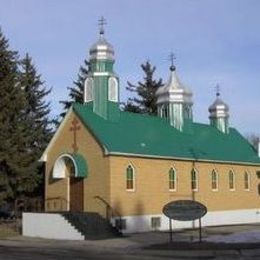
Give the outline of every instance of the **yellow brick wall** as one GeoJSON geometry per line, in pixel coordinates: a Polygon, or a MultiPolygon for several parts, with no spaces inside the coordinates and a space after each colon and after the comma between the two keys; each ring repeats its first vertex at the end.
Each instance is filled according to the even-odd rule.
{"type": "MultiPolygon", "coordinates": [[[[110,178],[109,175],[109,162],[107,157],[104,157],[101,146],[97,143],[90,132],[85,128],[80,121],[80,131],[77,131],[77,144],[79,148],[78,153],[82,154],[87,161],[89,173],[88,177],[84,179],[84,211],[94,211],[105,215],[105,205],[94,198],[97,194],[109,202],[110,178]]],[[[46,170],[45,179],[46,183],[45,187],[46,201],[46,209],[49,210],[55,210],[53,203],[56,203],[56,211],[59,207],[59,202],[50,198],[58,197],[67,198],[68,184],[68,178],[53,180],[52,175],[53,167],[56,160],[62,153],[72,153],[73,151],[72,147],[73,141],[73,133],[70,131],[71,123],[74,117],[77,117],[73,111],[64,125],[59,131],[59,134],[47,155],[46,170]],[[48,209],[47,206],[51,207],[48,209]]],[[[65,210],[65,202],[63,208],[65,210]]]]}
{"type": "MultiPolygon", "coordinates": [[[[80,123],[82,129],[77,134],[79,153],[83,155],[87,161],[89,172],[89,176],[84,179],[84,211],[94,211],[105,215],[105,205],[101,202],[95,199],[94,196],[100,196],[108,202],[111,206],[124,215],[161,214],[163,205],[172,200],[185,199],[194,199],[199,201],[206,205],[209,211],[214,211],[257,208],[259,207],[260,197],[258,194],[258,185],[260,182],[257,178],[256,174],[256,170],[260,170],[260,167],[241,165],[199,162],[193,163],[188,161],[184,161],[140,158],[136,157],[104,156],[103,151],[101,147],[90,132],[80,123]],[[125,171],[130,162],[134,166],[136,178],[135,191],[126,191],[126,178],[125,171]],[[169,191],[168,173],[171,167],[175,168],[177,172],[177,191],[169,191]],[[195,192],[191,191],[190,173],[193,166],[197,169],[199,178],[199,189],[195,192]],[[211,173],[214,168],[217,172],[219,177],[219,186],[218,191],[212,191],[211,184],[211,173]],[[235,174],[235,191],[229,191],[228,174],[229,170],[233,170],[235,174]],[[251,178],[249,191],[244,190],[244,171],[250,173],[251,178]]],[[[73,134],[70,130],[71,122],[76,115],[72,112],[63,128],[59,130],[59,134],[47,155],[46,172],[46,199],[58,197],[67,198],[68,178],[55,180],[52,177],[53,166],[58,156],[65,152],[72,153],[73,134]]],[[[59,201],[52,200],[52,205],[49,200],[49,210],[55,210],[53,203],[56,202],[56,208],[59,207],[59,201]]]]}
{"type": "Polygon", "coordinates": [[[198,191],[192,192],[191,187],[190,174],[191,170],[194,165],[192,162],[182,161],[151,159],[132,157],[128,157],[110,156],[111,178],[111,205],[115,208],[123,215],[160,214],[161,214],[163,205],[172,200],[185,199],[194,199],[199,201],[206,205],[209,211],[214,211],[243,209],[258,208],[260,204],[260,197],[258,194],[258,185],[260,182],[257,178],[256,174],[256,170],[260,170],[260,167],[213,163],[195,162],[195,168],[197,169],[199,178],[199,186],[198,191]],[[136,183],[135,191],[126,191],[126,183],[125,170],[130,162],[135,167],[136,183]],[[175,168],[177,172],[177,191],[169,191],[168,172],[171,167],[175,168]],[[217,172],[219,177],[219,186],[218,191],[212,191],[211,184],[211,172],[214,168],[217,172]],[[235,191],[229,191],[228,173],[230,169],[234,171],[235,175],[235,191]],[[251,186],[249,191],[244,190],[244,173],[246,170],[251,176],[250,184],[251,186]]]}

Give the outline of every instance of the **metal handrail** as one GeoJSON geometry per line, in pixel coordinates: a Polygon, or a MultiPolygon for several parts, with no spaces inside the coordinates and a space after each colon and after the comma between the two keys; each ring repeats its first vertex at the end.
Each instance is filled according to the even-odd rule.
{"type": "Polygon", "coordinates": [[[94,196],[94,198],[99,200],[103,202],[106,206],[106,217],[107,221],[110,221],[110,217],[111,218],[115,217],[119,219],[119,224],[120,222],[119,226],[116,226],[120,232],[122,228],[121,225],[122,219],[121,215],[117,210],[113,209],[111,205],[104,199],[100,196],[96,195],[98,196],[94,196]]]}
{"type": "Polygon", "coordinates": [[[54,200],[61,202],[60,205],[60,210],[63,210],[62,207],[64,201],[66,206],[68,205],[68,200],[66,198],[62,197],[58,196],[60,197],[52,197],[45,199],[45,203],[51,201],[56,201],[54,200]]]}

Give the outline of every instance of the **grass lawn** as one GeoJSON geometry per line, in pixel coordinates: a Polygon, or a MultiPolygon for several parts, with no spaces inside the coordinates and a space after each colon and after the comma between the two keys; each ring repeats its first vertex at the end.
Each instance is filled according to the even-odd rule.
{"type": "Polygon", "coordinates": [[[19,235],[19,230],[18,225],[16,221],[0,221],[0,239],[3,239],[8,237],[15,236],[19,235]]]}

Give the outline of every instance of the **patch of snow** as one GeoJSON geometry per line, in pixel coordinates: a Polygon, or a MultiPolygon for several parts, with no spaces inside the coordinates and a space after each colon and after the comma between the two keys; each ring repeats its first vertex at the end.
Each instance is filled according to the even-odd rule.
{"type": "Polygon", "coordinates": [[[206,238],[204,240],[211,242],[215,242],[220,243],[218,242],[229,243],[259,243],[260,241],[260,231],[248,231],[244,232],[240,232],[228,235],[217,235],[206,238]]]}

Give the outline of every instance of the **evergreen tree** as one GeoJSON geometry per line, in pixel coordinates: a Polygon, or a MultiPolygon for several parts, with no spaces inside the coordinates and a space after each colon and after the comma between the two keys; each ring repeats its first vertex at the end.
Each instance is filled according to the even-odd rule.
{"type": "Polygon", "coordinates": [[[74,102],[82,103],[84,102],[83,98],[84,88],[84,83],[86,78],[89,71],[89,62],[86,60],[84,60],[84,64],[81,66],[80,67],[77,80],[73,82],[73,86],[72,87],[68,87],[70,100],[62,101],[59,102],[64,105],[64,112],[61,113],[61,117],[65,117],[64,116],[66,112],[74,102]]]}
{"type": "Polygon", "coordinates": [[[27,137],[25,141],[19,145],[24,146],[24,151],[22,160],[23,162],[23,166],[20,170],[20,176],[18,185],[19,189],[19,193],[25,195],[29,193],[35,192],[35,188],[38,188],[39,183],[43,183],[43,174],[41,171],[41,165],[38,161],[41,155],[48,143],[52,134],[51,123],[48,117],[50,112],[50,104],[46,102],[45,98],[52,90],[45,87],[40,75],[38,74],[30,56],[27,53],[25,57],[20,63],[19,79],[19,85],[22,90],[26,100],[24,108],[22,112],[23,123],[22,126],[27,137]]]}
{"type": "Polygon", "coordinates": [[[245,137],[248,141],[254,148],[257,152],[258,151],[259,135],[258,135],[255,133],[249,133],[251,134],[246,134],[245,137]]]}
{"type": "Polygon", "coordinates": [[[0,135],[0,202],[14,203],[15,199],[34,194],[43,176],[40,171],[41,165],[37,162],[40,156],[50,139],[51,131],[48,118],[49,110],[49,104],[45,102],[45,97],[49,94],[50,90],[45,88],[28,54],[21,62],[19,59],[17,52],[10,50],[8,42],[0,28],[0,126],[1,130],[0,135]]]}
{"type": "Polygon", "coordinates": [[[10,51],[8,41],[3,34],[0,27],[0,130],[1,128],[0,137],[0,202],[11,200],[15,199],[15,188],[17,185],[17,170],[20,164],[20,157],[23,152],[23,147],[20,147],[19,142],[26,139],[26,136],[22,124],[21,112],[25,104],[25,98],[18,84],[18,57],[17,52],[10,51]]]}
{"type": "Polygon", "coordinates": [[[124,110],[127,111],[138,113],[147,113],[152,115],[156,115],[157,114],[157,110],[156,101],[157,99],[155,95],[158,88],[162,86],[162,79],[156,80],[154,78],[154,73],[156,69],[156,67],[151,65],[149,61],[145,62],[147,63],[141,64],[141,67],[145,75],[144,77],[144,81],[143,82],[139,81],[137,85],[127,82],[128,86],[125,88],[129,91],[138,95],[132,98],[128,98],[128,100],[124,107],[124,110]]]}

